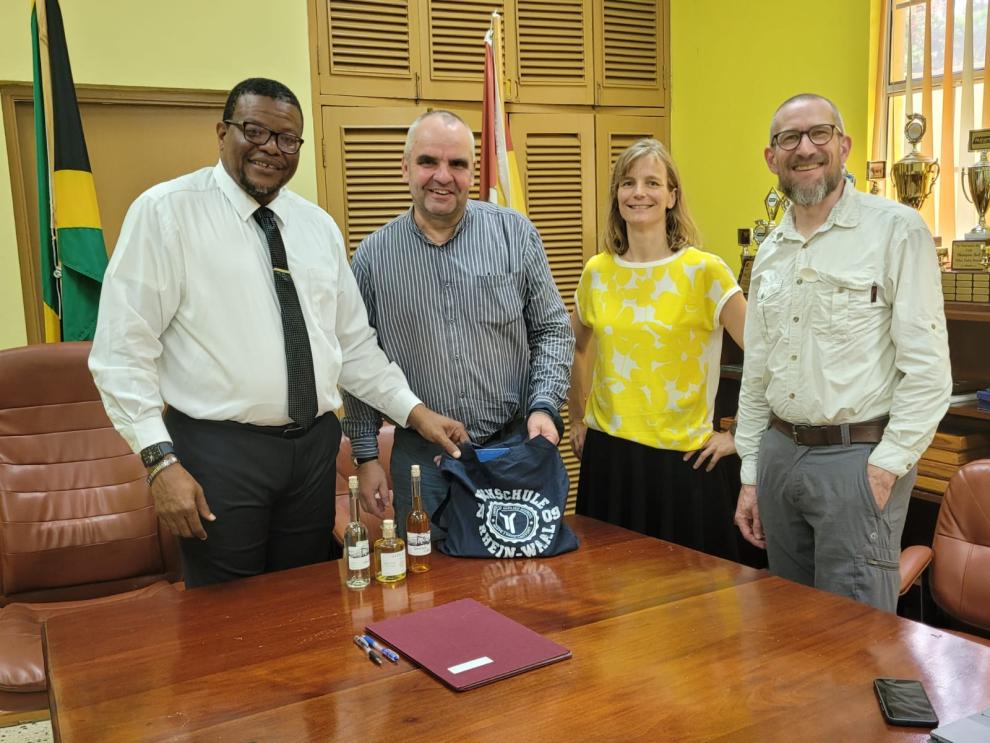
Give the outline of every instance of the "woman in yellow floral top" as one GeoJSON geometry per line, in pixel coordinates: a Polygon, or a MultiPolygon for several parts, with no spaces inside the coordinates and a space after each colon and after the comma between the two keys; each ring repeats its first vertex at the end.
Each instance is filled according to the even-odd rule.
{"type": "Polygon", "coordinates": [[[676,167],[662,143],[646,138],[631,145],[615,162],[610,189],[611,204],[606,226],[605,251],[588,260],[579,282],[572,321],[577,343],[569,402],[572,424],[571,443],[582,463],[576,512],[725,557],[737,556],[731,487],[719,460],[736,450],[730,433],[713,433],[713,406],[719,378],[723,326],[742,347],[746,303],[731,271],[719,257],[697,249],[698,232],[686,207],[676,167]],[[586,381],[593,362],[590,390],[586,381]]]}

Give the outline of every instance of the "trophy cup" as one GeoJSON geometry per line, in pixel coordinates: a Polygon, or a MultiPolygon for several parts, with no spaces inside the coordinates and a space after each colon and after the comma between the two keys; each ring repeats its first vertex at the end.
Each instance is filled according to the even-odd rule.
{"type": "Polygon", "coordinates": [[[977,208],[978,225],[965,234],[966,240],[990,241],[990,231],[987,227],[985,214],[990,201],[990,161],[988,161],[988,150],[990,150],[990,128],[969,131],[969,152],[979,152],[978,162],[973,166],[961,169],[961,177],[964,197],[977,208]]]}
{"type": "Polygon", "coordinates": [[[891,169],[898,202],[919,210],[932,190],[940,171],[938,162],[918,152],[917,146],[923,137],[927,128],[927,122],[921,114],[910,114],[905,127],[905,135],[912,146],[912,151],[895,163],[891,169]]]}
{"type": "Polygon", "coordinates": [[[990,247],[990,231],[986,223],[986,211],[990,202],[990,162],[987,157],[990,146],[990,129],[976,129],[969,132],[969,151],[979,153],[978,162],[972,166],[961,169],[961,183],[965,198],[976,207],[978,223],[974,228],[966,233],[964,240],[952,241],[951,267],[952,271],[971,272],[985,272],[987,268],[987,258],[990,247]]]}

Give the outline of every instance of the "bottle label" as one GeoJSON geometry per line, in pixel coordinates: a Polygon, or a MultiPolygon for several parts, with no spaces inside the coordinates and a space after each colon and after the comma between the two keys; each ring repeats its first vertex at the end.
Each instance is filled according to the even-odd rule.
{"type": "Polygon", "coordinates": [[[410,556],[428,556],[431,552],[431,535],[429,530],[425,532],[407,532],[407,548],[410,556]]]}
{"type": "Polygon", "coordinates": [[[350,570],[355,570],[368,569],[370,566],[370,557],[369,542],[365,540],[348,547],[348,566],[350,570]]]}
{"type": "Polygon", "coordinates": [[[387,553],[380,553],[381,570],[383,575],[388,576],[394,576],[406,573],[406,560],[404,551],[387,553]]]}

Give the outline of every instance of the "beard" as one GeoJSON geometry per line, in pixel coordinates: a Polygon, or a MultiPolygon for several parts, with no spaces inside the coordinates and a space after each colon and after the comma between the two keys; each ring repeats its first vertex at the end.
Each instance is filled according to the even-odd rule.
{"type": "Polygon", "coordinates": [[[778,176],[778,187],[791,202],[802,207],[814,206],[820,203],[839,186],[842,180],[841,167],[826,167],[825,171],[817,181],[807,184],[798,184],[787,169],[778,176]]]}

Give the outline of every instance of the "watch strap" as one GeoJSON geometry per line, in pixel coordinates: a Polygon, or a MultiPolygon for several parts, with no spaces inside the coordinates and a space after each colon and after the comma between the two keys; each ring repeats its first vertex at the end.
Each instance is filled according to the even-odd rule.
{"type": "Polygon", "coordinates": [[[141,450],[140,455],[143,463],[146,468],[152,468],[167,455],[174,452],[174,448],[171,442],[163,441],[147,446],[141,450]]]}

